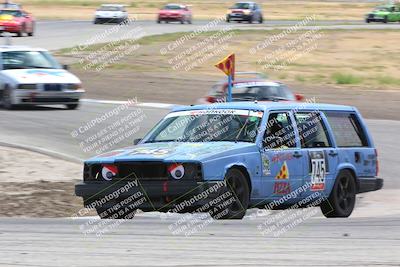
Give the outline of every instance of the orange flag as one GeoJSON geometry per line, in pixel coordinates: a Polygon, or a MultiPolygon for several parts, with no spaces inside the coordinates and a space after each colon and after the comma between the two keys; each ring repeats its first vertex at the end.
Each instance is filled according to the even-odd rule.
{"type": "Polygon", "coordinates": [[[229,55],[216,64],[214,65],[221,70],[227,75],[231,75],[232,79],[233,80],[234,80],[235,68],[235,53],[234,55],[233,53],[229,55]]]}

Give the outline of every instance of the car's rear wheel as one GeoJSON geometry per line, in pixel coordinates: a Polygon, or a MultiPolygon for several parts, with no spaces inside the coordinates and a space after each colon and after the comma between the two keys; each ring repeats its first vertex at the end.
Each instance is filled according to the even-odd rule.
{"type": "Polygon", "coordinates": [[[225,192],[230,192],[226,199],[222,199],[210,212],[211,216],[215,219],[242,219],[246,213],[249,203],[249,197],[250,193],[249,186],[247,180],[245,176],[239,169],[233,168],[228,171],[225,177],[225,180],[227,183],[226,187],[227,191],[225,192]]]}
{"type": "Polygon", "coordinates": [[[388,23],[388,18],[389,17],[385,16],[383,22],[383,23],[387,24],[385,23],[388,23]]]}
{"type": "Polygon", "coordinates": [[[263,22],[263,17],[264,16],[260,15],[259,22],[261,25],[263,22]]]}
{"type": "Polygon", "coordinates": [[[339,174],[336,179],[334,186],[330,195],[328,199],[321,204],[320,208],[325,217],[329,218],[342,217],[349,217],[351,214],[354,208],[356,200],[356,193],[357,189],[355,180],[351,172],[347,170],[342,170],[339,174]]]}
{"type": "Polygon", "coordinates": [[[17,33],[17,35],[18,37],[22,37],[24,35],[25,31],[25,25],[22,25],[20,29],[17,33]]]}
{"type": "Polygon", "coordinates": [[[78,108],[79,106],[79,104],[66,104],[67,109],[70,110],[74,110],[78,108]]]}
{"type": "Polygon", "coordinates": [[[29,31],[28,36],[34,36],[35,26],[35,24],[32,24],[32,28],[30,32],[29,31]]]}

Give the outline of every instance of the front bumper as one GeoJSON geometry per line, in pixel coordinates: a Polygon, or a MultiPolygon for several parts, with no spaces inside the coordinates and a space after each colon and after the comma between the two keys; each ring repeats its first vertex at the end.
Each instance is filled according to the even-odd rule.
{"type": "Polygon", "coordinates": [[[19,24],[14,24],[10,25],[0,25],[0,32],[6,32],[17,33],[21,31],[21,25],[19,24]]]}
{"type": "Polygon", "coordinates": [[[159,16],[158,19],[160,21],[172,21],[170,22],[177,21],[182,21],[183,17],[181,16],[159,16]]]}
{"type": "Polygon", "coordinates": [[[359,178],[358,181],[359,188],[358,193],[363,193],[367,192],[376,191],[382,189],[384,183],[382,178],[359,178]]]}
{"type": "Polygon", "coordinates": [[[182,181],[167,180],[169,181],[155,181],[145,180],[143,181],[135,180],[136,186],[133,181],[103,182],[94,181],[90,182],[83,182],[75,185],[75,195],[83,198],[86,207],[94,203],[98,206],[109,208],[119,203],[123,203],[124,200],[139,193],[147,200],[136,207],[145,211],[165,211],[171,209],[184,202],[186,208],[195,208],[203,206],[209,201],[219,195],[218,189],[226,188],[219,182],[212,181],[208,182],[182,181]],[[125,188],[129,185],[131,185],[129,189],[121,191],[120,188],[125,188]],[[111,198],[115,192],[120,193],[111,198]],[[217,190],[210,190],[212,188],[217,190]]]}
{"type": "Polygon", "coordinates": [[[237,13],[236,15],[231,14],[227,15],[227,20],[234,21],[247,21],[251,19],[252,18],[252,14],[249,14],[249,15],[237,13]]]}
{"type": "Polygon", "coordinates": [[[57,92],[49,91],[27,90],[15,89],[14,100],[15,98],[14,104],[74,104],[78,103],[80,98],[86,92],[82,89],[78,90],[66,90],[57,92]]]}

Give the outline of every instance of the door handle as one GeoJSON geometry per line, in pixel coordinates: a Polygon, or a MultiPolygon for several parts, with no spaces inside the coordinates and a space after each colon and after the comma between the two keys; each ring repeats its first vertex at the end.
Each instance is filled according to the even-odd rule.
{"type": "Polygon", "coordinates": [[[335,151],[330,151],[328,155],[334,157],[338,155],[339,154],[335,151]]]}
{"type": "Polygon", "coordinates": [[[298,158],[302,157],[303,155],[302,154],[298,152],[294,152],[293,155],[293,157],[298,158]]]}

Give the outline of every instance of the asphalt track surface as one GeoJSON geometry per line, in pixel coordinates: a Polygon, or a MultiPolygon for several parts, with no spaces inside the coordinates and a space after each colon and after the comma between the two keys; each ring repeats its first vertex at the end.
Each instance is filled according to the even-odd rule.
{"type": "MultiPolygon", "coordinates": [[[[0,218],[0,266],[269,266],[400,266],[400,256],[397,252],[400,246],[400,215],[375,216],[374,214],[346,219],[325,219],[318,214],[308,219],[279,237],[269,235],[263,236],[258,228],[259,224],[264,222],[265,217],[258,217],[253,220],[248,217],[241,221],[220,221],[214,222],[190,236],[175,235],[169,229],[182,215],[161,220],[159,213],[139,214],[134,220],[126,222],[99,238],[92,234],[85,236],[80,227],[93,218],[72,220],[71,218],[59,219],[0,218]]],[[[83,151],[79,144],[92,133],[103,129],[119,118],[115,117],[94,126],[89,132],[73,137],[71,133],[100,115],[113,110],[117,106],[94,103],[83,103],[81,110],[71,111],[56,107],[25,108],[12,111],[0,110],[0,142],[11,143],[55,152],[76,160],[85,159],[97,153],[83,151]]],[[[56,22],[39,22],[36,37],[14,38],[14,43],[42,47],[53,50],[72,46],[87,41],[88,37],[101,33],[113,25],[93,25],[89,22],[79,21],[60,21],[56,22]]],[[[400,156],[398,134],[400,130],[400,121],[366,120],[379,150],[381,177],[385,179],[385,189],[399,190],[400,156]]],[[[149,107],[139,107],[146,116],[136,133],[122,141],[118,146],[125,146],[131,144],[133,139],[144,135],[169,110],[149,107]]],[[[190,31],[207,22],[197,22],[193,25],[158,25],[153,22],[136,22],[144,28],[147,35],[181,31],[190,31]]],[[[399,25],[365,24],[354,22],[347,24],[339,21],[322,23],[324,28],[345,29],[400,29],[399,25]]],[[[266,22],[266,25],[255,25],[237,24],[237,28],[266,29],[284,28],[296,22],[266,22]]],[[[124,116],[139,108],[131,108],[122,112],[118,116],[124,116]]],[[[104,41],[119,39],[120,34],[108,37],[104,41]]]]}
{"type": "MultiPolygon", "coordinates": [[[[134,29],[139,27],[144,36],[177,32],[187,32],[195,30],[207,25],[211,21],[196,21],[191,25],[186,24],[182,25],[178,23],[158,24],[154,21],[136,21],[127,26],[120,27],[115,31],[115,24],[95,25],[90,21],[39,21],[37,24],[37,30],[34,37],[13,38],[13,44],[20,45],[26,45],[54,50],[71,47],[77,45],[84,45],[88,43],[101,43],[123,39],[123,35],[130,35],[134,29]]],[[[362,29],[400,29],[400,24],[396,23],[390,24],[367,24],[362,21],[347,21],[340,20],[336,21],[318,21],[314,24],[323,29],[341,29],[345,30],[362,29]]],[[[267,21],[262,24],[232,23],[229,24],[224,22],[218,24],[216,27],[210,28],[210,30],[218,30],[229,25],[236,29],[260,29],[271,30],[280,29],[282,30],[299,22],[295,21],[267,21]]],[[[315,27],[310,24],[303,29],[308,29],[315,27]]]]}

